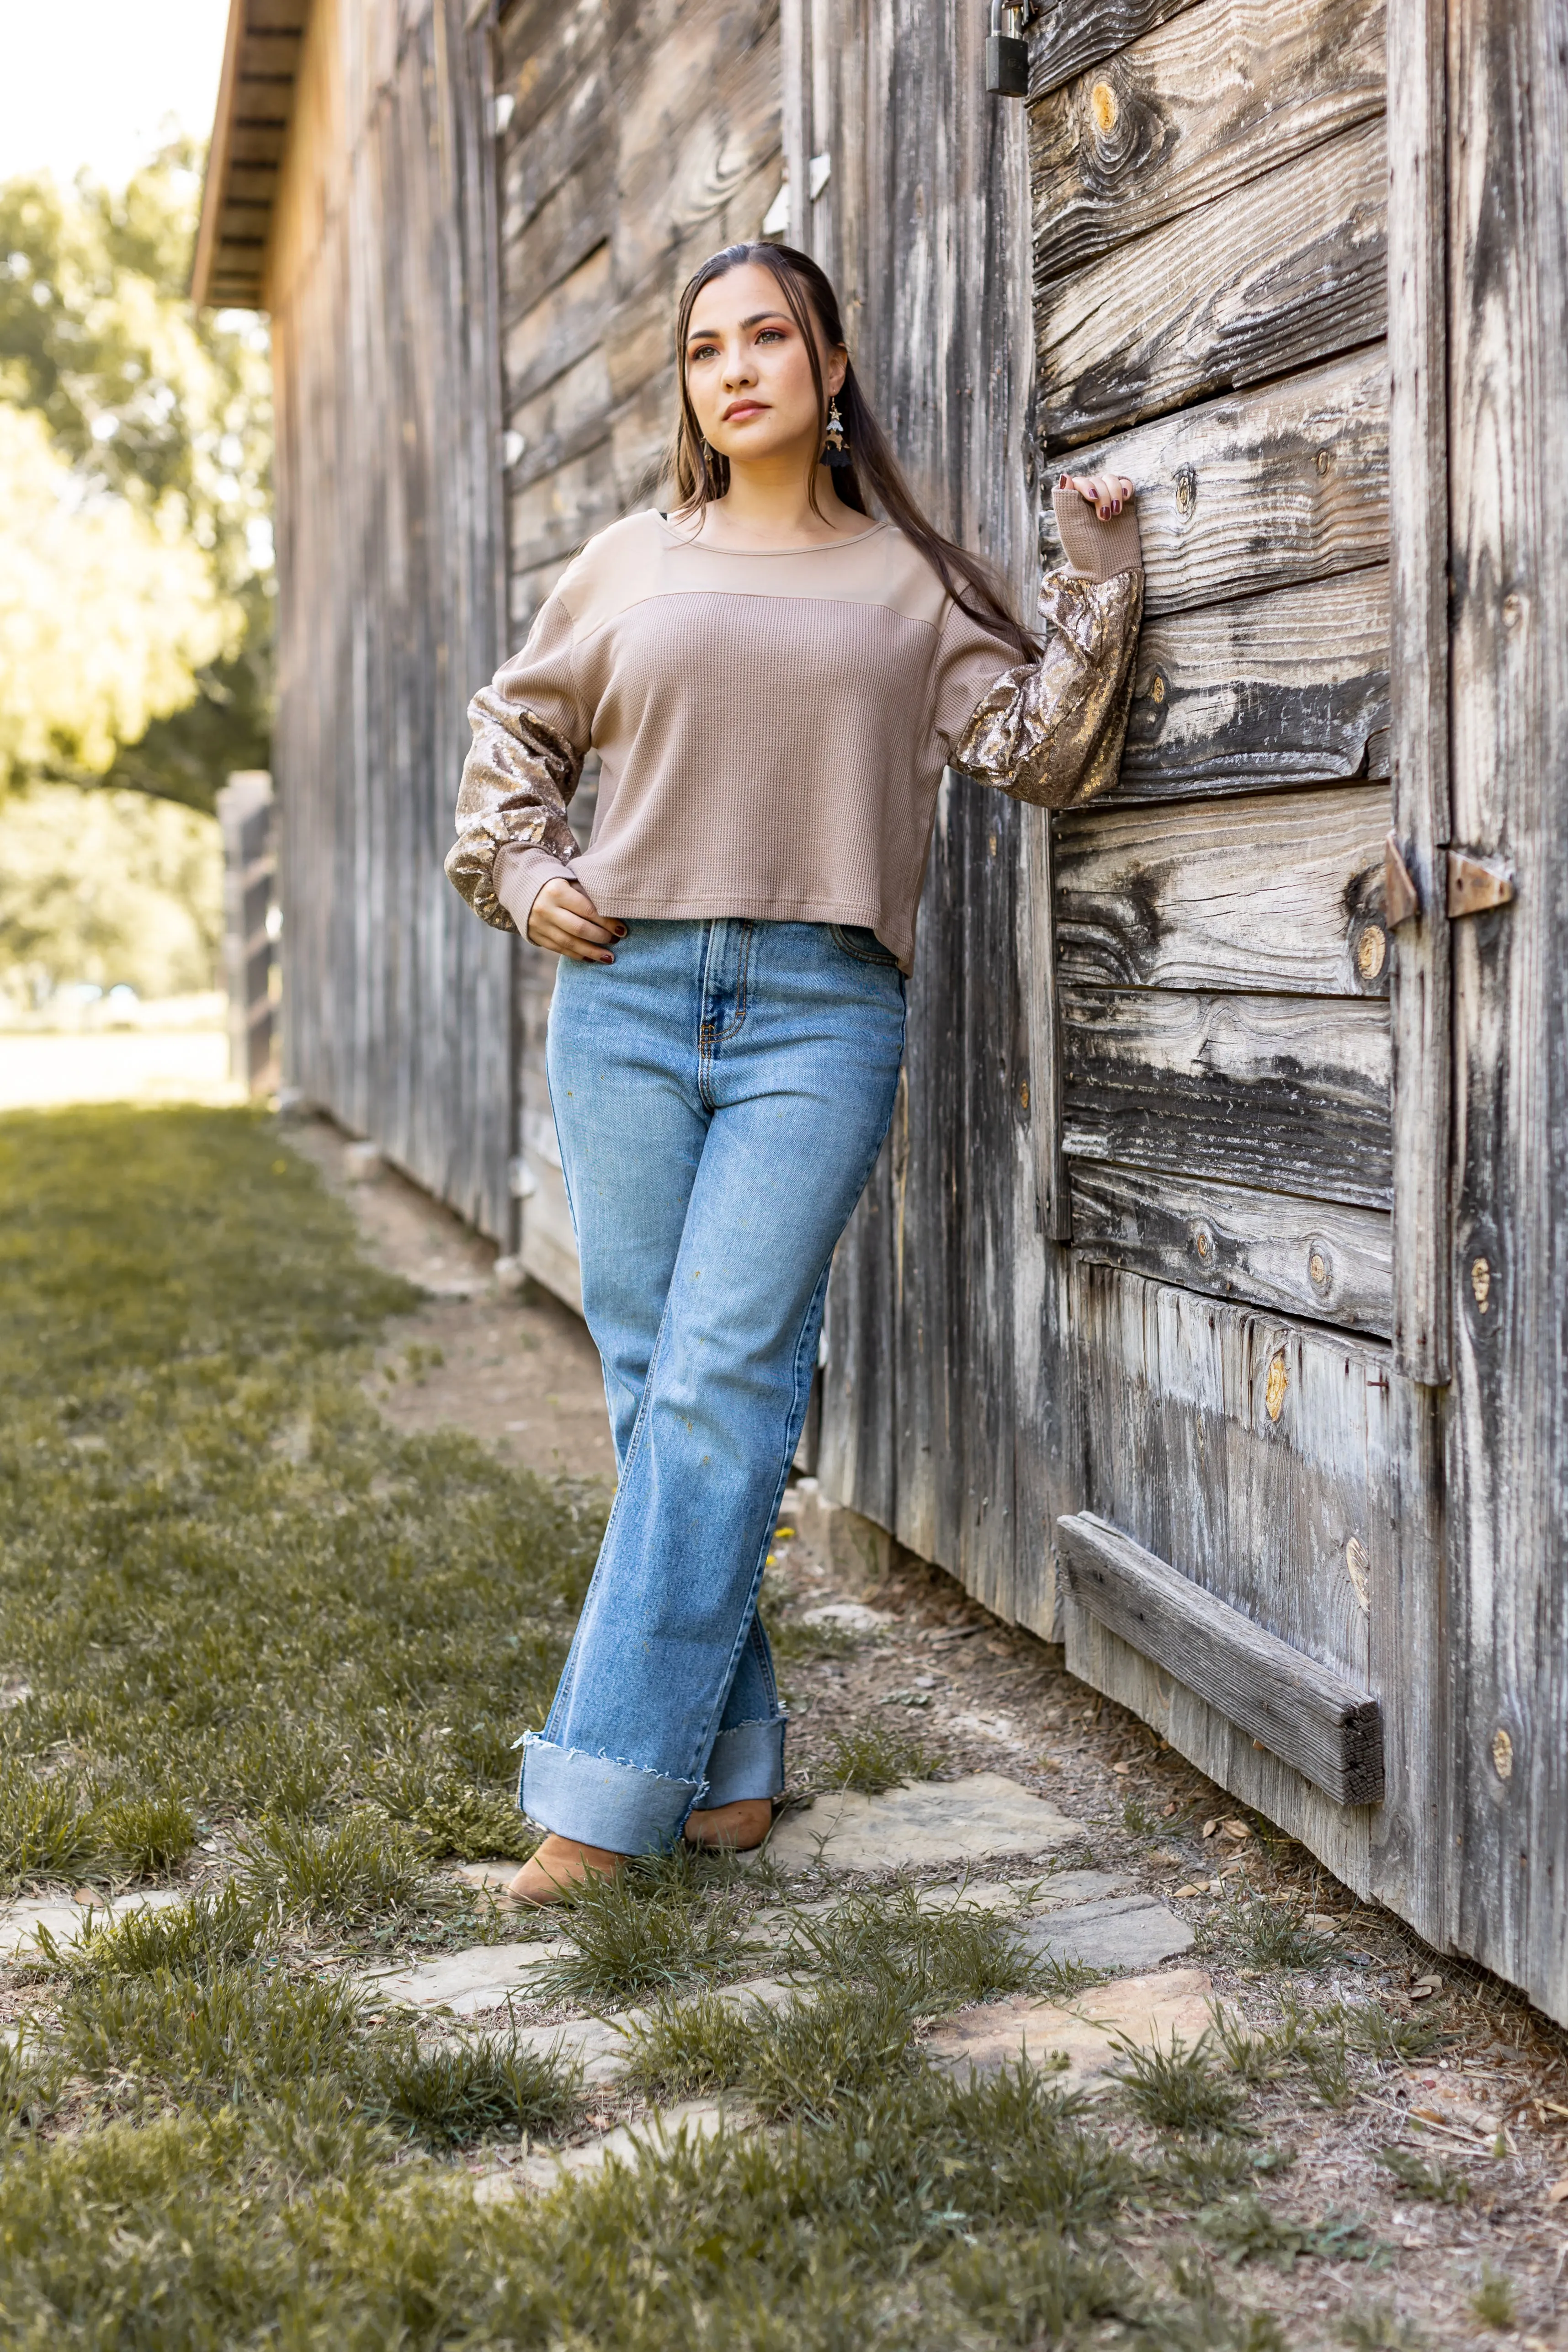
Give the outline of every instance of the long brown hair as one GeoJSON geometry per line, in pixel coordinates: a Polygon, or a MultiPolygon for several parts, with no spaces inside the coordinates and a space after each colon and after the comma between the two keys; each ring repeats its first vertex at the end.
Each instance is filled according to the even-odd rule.
{"type": "MultiPolygon", "coordinates": [[[[829,350],[845,344],[839,306],[831,282],[815,261],[795,247],[770,241],[733,243],[706,259],[683,290],[676,320],[676,360],[681,407],[666,461],[666,477],[675,483],[677,513],[699,517],[708,502],[724,497],[729,488],[729,460],[705,442],[687,386],[685,354],[693,310],[705,287],[747,263],[762,266],[775,278],[809,353],[819,405],[819,442],[826,436],[828,400],[817,329],[829,350]]],[[[988,565],[936,530],[917,503],[850,363],[838,395],[849,462],[834,467],[834,487],[842,503],[869,516],[875,507],[920,549],[959,608],[1032,659],[1039,648],[1016,614],[1005,590],[988,565]]],[[[811,506],[820,514],[814,468],[809,483],[811,506]]]]}

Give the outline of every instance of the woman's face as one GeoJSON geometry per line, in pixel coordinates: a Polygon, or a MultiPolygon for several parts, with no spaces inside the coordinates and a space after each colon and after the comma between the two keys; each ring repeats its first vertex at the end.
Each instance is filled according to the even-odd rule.
{"type": "MultiPolygon", "coordinates": [[[[758,264],[745,264],[705,286],[693,310],[685,354],[688,391],[701,432],[714,451],[742,462],[795,457],[810,464],[817,456],[820,422],[810,353],[772,271],[758,264]]],[[[841,387],[848,360],[844,349],[818,345],[825,386],[831,395],[841,387]]]]}

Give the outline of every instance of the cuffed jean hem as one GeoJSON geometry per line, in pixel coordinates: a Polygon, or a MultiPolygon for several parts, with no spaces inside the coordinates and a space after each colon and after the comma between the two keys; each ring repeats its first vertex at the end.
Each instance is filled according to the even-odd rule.
{"type": "Polygon", "coordinates": [[[740,1724],[718,1734],[714,1742],[708,1763],[708,1784],[701,1801],[705,1810],[744,1800],[773,1799],[783,1793],[786,1717],[740,1724]]]}
{"type": "Polygon", "coordinates": [[[531,1733],[525,1741],[518,1800],[522,1811],[535,1825],[588,1844],[631,1855],[666,1852],[677,1843],[688,1811],[706,1791],[701,1780],[679,1780],[634,1765],[559,1746],[531,1733]]]}

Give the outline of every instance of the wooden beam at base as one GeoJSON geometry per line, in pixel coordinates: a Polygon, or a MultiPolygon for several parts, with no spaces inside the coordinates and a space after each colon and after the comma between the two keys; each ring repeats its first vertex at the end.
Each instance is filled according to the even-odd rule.
{"type": "Polygon", "coordinates": [[[1071,1599],[1127,1643],[1166,1670],[1341,1805],[1356,1806],[1378,1802],[1384,1788],[1381,1709],[1375,1699],[1190,1580],[1095,1514],[1082,1511],[1056,1522],[1071,1599]]]}

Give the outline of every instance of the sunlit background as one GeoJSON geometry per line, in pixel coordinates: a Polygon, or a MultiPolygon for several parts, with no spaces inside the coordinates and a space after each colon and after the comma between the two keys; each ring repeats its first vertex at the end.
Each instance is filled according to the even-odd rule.
{"type": "Polygon", "coordinates": [[[221,68],[227,0],[2,0],[0,92],[0,1107],[120,1096],[225,1099],[241,1090],[230,1069],[223,988],[223,859],[214,801],[228,774],[267,766],[273,597],[267,346],[264,322],[248,313],[196,313],[185,297],[205,150],[221,68]]]}

